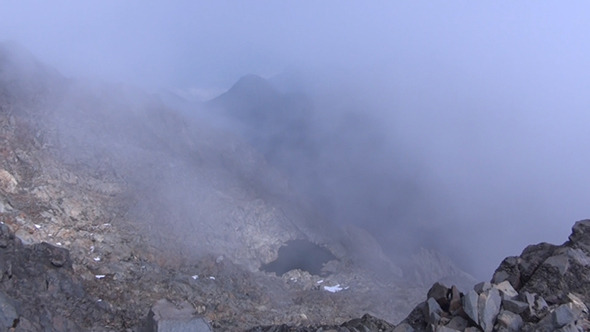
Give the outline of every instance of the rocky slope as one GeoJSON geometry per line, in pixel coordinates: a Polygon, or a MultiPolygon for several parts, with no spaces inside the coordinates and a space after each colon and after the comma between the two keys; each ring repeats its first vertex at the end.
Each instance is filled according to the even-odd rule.
{"type": "MultiPolygon", "coordinates": [[[[337,228],[308,202],[290,193],[288,179],[245,141],[231,132],[209,125],[198,113],[189,115],[169,109],[155,97],[129,87],[68,80],[15,45],[2,44],[0,48],[0,217],[2,236],[0,243],[0,322],[3,328],[24,331],[137,331],[148,327],[150,307],[164,300],[201,317],[217,331],[232,331],[273,324],[338,324],[367,313],[397,322],[419,301],[427,283],[446,274],[426,270],[414,271],[423,277],[419,283],[405,276],[398,265],[385,256],[376,240],[360,227],[337,228]],[[316,256],[312,250],[329,251],[328,261],[310,262],[322,267],[319,272],[280,256],[292,243],[307,243],[300,255],[316,256]],[[275,261],[288,267],[282,275],[260,269],[275,261]]],[[[437,255],[422,254],[425,263],[437,255]]]]}

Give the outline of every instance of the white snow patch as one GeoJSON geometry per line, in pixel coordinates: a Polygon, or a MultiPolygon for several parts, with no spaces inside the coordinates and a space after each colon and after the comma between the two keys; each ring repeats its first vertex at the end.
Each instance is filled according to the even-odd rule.
{"type": "Polygon", "coordinates": [[[97,279],[101,279],[105,277],[107,275],[95,275],[96,280],[97,279]]]}
{"type": "Polygon", "coordinates": [[[344,288],[339,285],[341,284],[338,284],[334,286],[326,286],[322,287],[325,288],[323,289],[329,292],[334,293],[341,291],[345,289],[348,289],[348,287],[344,288]]]}
{"type": "Polygon", "coordinates": [[[56,245],[61,246],[62,246],[62,243],[61,242],[57,242],[56,245]]]}
{"type": "Polygon", "coordinates": [[[198,275],[194,275],[191,277],[193,280],[196,280],[200,277],[198,275]]]}
{"type": "Polygon", "coordinates": [[[41,227],[42,226],[38,224],[34,224],[35,228],[40,229],[41,227]]]}
{"type": "Polygon", "coordinates": [[[215,280],[215,277],[211,276],[210,275],[209,279],[214,280],[215,280]]]}
{"type": "Polygon", "coordinates": [[[97,262],[101,261],[101,258],[99,257],[94,257],[93,260],[97,262]]]}
{"type": "Polygon", "coordinates": [[[320,284],[324,282],[323,278],[322,280],[317,281],[317,284],[320,284]]]}

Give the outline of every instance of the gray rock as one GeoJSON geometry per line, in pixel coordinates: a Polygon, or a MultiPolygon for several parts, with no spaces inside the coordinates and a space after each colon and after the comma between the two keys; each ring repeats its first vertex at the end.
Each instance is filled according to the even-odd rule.
{"type": "Polygon", "coordinates": [[[528,309],[523,312],[524,318],[528,321],[536,322],[537,321],[544,317],[548,309],[548,306],[545,300],[540,296],[534,293],[524,292],[523,295],[525,300],[528,305],[528,309]]]}
{"type": "Polygon", "coordinates": [[[488,282],[480,282],[474,286],[474,290],[479,294],[480,294],[486,291],[491,288],[492,288],[492,284],[488,282]]]}
{"type": "Polygon", "coordinates": [[[426,321],[431,324],[436,325],[440,322],[442,311],[441,307],[438,303],[434,298],[430,297],[427,301],[427,310],[426,321]]]}
{"type": "Polygon", "coordinates": [[[469,325],[467,320],[459,316],[454,316],[446,325],[446,327],[457,330],[462,331],[469,325]]]}
{"type": "Polygon", "coordinates": [[[392,332],[413,332],[415,331],[413,327],[412,329],[412,326],[406,323],[401,323],[392,330],[392,332]]]}
{"type": "Polygon", "coordinates": [[[437,282],[433,284],[433,285],[430,289],[427,294],[427,298],[432,298],[437,301],[441,308],[446,308],[449,304],[447,296],[449,292],[449,288],[441,283],[437,282]]]}
{"type": "Polygon", "coordinates": [[[569,240],[577,245],[581,246],[583,248],[588,252],[590,252],[590,237],[590,219],[587,219],[576,222],[572,228],[572,233],[569,237],[569,240]]]}
{"type": "Polygon", "coordinates": [[[14,326],[15,322],[19,318],[15,308],[12,300],[6,295],[2,292],[0,292],[0,326],[4,329],[8,329],[14,326]]]}
{"type": "Polygon", "coordinates": [[[406,323],[401,323],[392,330],[392,332],[413,332],[415,331],[413,327],[412,329],[412,326],[406,323]]]}
{"type": "Polygon", "coordinates": [[[494,324],[497,316],[500,310],[501,304],[501,297],[499,292],[496,288],[492,288],[479,295],[478,304],[479,321],[479,325],[485,332],[489,332],[493,330],[494,324]]]}
{"type": "Polygon", "coordinates": [[[527,310],[529,306],[528,303],[512,299],[504,299],[502,302],[503,308],[508,311],[512,312],[516,314],[520,314],[527,310]]]}
{"type": "Polygon", "coordinates": [[[434,329],[435,332],[457,332],[462,330],[460,330],[450,328],[447,326],[436,326],[434,329]]]}
{"type": "Polygon", "coordinates": [[[512,256],[504,259],[494,273],[492,280],[492,283],[497,284],[502,282],[506,280],[510,282],[512,286],[516,289],[520,289],[521,285],[520,279],[521,277],[519,266],[519,257],[512,256]]]}
{"type": "Polygon", "coordinates": [[[156,302],[152,308],[148,316],[147,332],[211,332],[212,330],[208,323],[202,318],[194,316],[194,308],[187,302],[182,303],[178,306],[176,306],[165,299],[163,299],[156,302]]]}
{"type": "Polygon", "coordinates": [[[503,300],[506,299],[512,299],[516,298],[519,294],[518,293],[512,286],[509,281],[506,280],[496,285],[493,285],[494,288],[498,289],[503,300]]]}
{"type": "Polygon", "coordinates": [[[463,298],[463,309],[466,315],[472,320],[474,324],[479,325],[478,310],[478,299],[479,297],[475,290],[470,290],[463,298]]]}
{"type": "Polygon", "coordinates": [[[462,294],[461,294],[456,286],[452,286],[450,293],[449,307],[448,311],[453,315],[456,315],[461,313],[462,309],[462,294]]]}
{"type": "Polygon", "coordinates": [[[503,310],[497,317],[497,326],[501,329],[508,331],[520,331],[524,323],[522,319],[519,315],[509,311],[503,310]]]}
{"type": "Polygon", "coordinates": [[[557,269],[561,275],[564,275],[567,271],[570,265],[568,256],[564,254],[548,257],[543,264],[546,264],[551,266],[557,269]]]}

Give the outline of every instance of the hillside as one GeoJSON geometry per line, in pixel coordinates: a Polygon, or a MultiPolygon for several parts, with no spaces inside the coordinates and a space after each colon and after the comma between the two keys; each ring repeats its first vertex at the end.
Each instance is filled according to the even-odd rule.
{"type": "Polygon", "coordinates": [[[409,275],[384,254],[377,239],[359,226],[337,227],[324,212],[291,188],[293,178],[238,132],[207,123],[196,111],[194,115],[168,108],[158,97],[127,86],[76,80],[63,77],[17,45],[3,44],[0,48],[0,221],[2,225],[1,266],[4,273],[0,281],[3,326],[21,331],[55,330],[103,331],[140,330],[149,320],[150,307],[164,299],[175,305],[186,304],[217,331],[233,331],[266,324],[335,324],[368,313],[392,321],[400,321],[420,299],[430,280],[463,274],[457,267],[429,268],[431,262],[440,261],[438,253],[420,252],[422,265],[409,275]]]}

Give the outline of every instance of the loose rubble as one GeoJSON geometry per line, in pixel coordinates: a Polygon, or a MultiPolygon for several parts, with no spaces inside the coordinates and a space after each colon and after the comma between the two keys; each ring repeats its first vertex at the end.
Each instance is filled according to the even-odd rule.
{"type": "Polygon", "coordinates": [[[449,332],[458,331],[469,332],[482,331],[486,332],[497,331],[509,332],[516,331],[569,331],[590,331],[589,309],[585,303],[590,303],[590,220],[583,220],[575,223],[568,241],[560,246],[543,243],[527,247],[519,257],[507,257],[495,272],[491,282],[481,282],[465,293],[460,293],[456,286],[448,287],[441,283],[435,283],[427,293],[427,300],[417,305],[407,318],[395,326],[372,317],[365,316],[360,320],[351,320],[340,325],[300,327],[274,326],[259,327],[251,330],[268,332],[273,331],[369,331],[420,332],[424,331],[449,332]]]}

